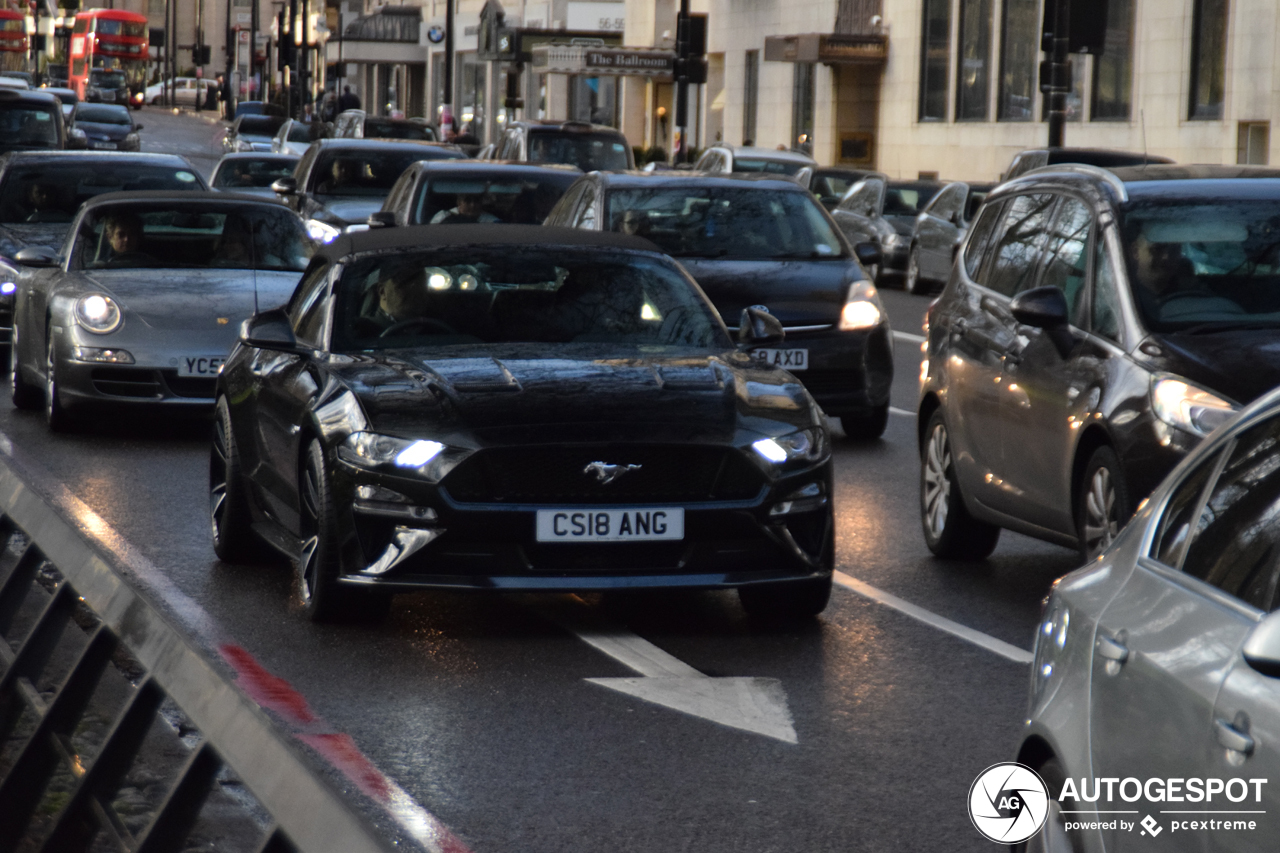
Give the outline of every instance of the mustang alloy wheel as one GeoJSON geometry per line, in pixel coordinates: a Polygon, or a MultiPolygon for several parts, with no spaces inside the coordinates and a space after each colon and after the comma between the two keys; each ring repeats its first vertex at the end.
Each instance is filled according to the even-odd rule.
{"type": "Polygon", "coordinates": [[[967,510],[955,473],[949,435],[941,409],[936,409],[930,419],[922,451],[920,489],[921,520],[927,547],[938,557],[962,560],[980,560],[989,556],[998,542],[1000,527],[973,519],[967,510]]]}
{"type": "Polygon", "coordinates": [[[1097,448],[1090,457],[1078,490],[1077,521],[1081,554],[1086,562],[1095,558],[1108,548],[1130,516],[1128,494],[1117,456],[1109,446],[1097,448]]]}
{"type": "Polygon", "coordinates": [[[297,573],[298,589],[306,615],[314,622],[351,621],[380,621],[388,613],[391,596],[381,591],[375,592],[343,587],[337,582],[341,571],[341,544],[338,539],[332,483],[323,448],[318,440],[312,440],[306,453],[300,478],[301,529],[303,546],[299,556],[297,573]]]}

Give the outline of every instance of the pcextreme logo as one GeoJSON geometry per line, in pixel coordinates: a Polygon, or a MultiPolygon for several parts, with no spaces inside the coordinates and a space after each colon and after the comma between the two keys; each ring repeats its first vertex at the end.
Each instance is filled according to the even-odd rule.
{"type": "Polygon", "coordinates": [[[1040,831],[1047,817],[1050,797],[1045,783],[1037,773],[1024,765],[1011,761],[990,766],[976,778],[970,789],[968,803],[969,815],[975,827],[983,836],[996,843],[1011,844],[1025,841],[1040,831]]]}

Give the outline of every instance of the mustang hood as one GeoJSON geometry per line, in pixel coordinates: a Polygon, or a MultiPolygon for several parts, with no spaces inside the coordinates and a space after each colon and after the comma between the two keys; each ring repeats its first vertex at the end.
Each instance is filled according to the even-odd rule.
{"type": "Polygon", "coordinates": [[[1218,332],[1197,334],[1166,334],[1154,336],[1166,352],[1161,368],[1190,379],[1241,404],[1247,404],[1268,391],[1280,385],[1280,329],[1266,330],[1226,330],[1218,332]]]}
{"type": "Polygon", "coordinates": [[[410,436],[426,422],[497,442],[556,441],[566,435],[562,425],[571,423],[577,440],[594,432],[600,440],[623,439],[725,441],[740,427],[776,433],[778,420],[801,427],[815,423],[816,413],[804,388],[784,371],[761,366],[737,353],[712,354],[695,350],[682,355],[654,356],[591,345],[542,347],[527,345],[439,357],[441,350],[400,350],[355,362],[340,372],[359,397],[376,430],[410,436]]]}
{"type": "Polygon", "coordinates": [[[150,327],[163,330],[203,329],[224,318],[228,321],[218,325],[235,325],[255,312],[255,278],[257,290],[257,307],[263,310],[285,304],[302,274],[295,272],[286,272],[216,269],[120,269],[93,271],[84,275],[88,288],[102,289],[117,298],[126,314],[139,318],[150,327]]]}
{"type": "Polygon", "coordinates": [[[678,258],[680,262],[698,282],[730,328],[738,327],[742,309],[762,304],[785,325],[830,324],[838,321],[850,283],[863,277],[861,271],[853,259],[807,260],[745,260],[678,258]]]}
{"type": "Polygon", "coordinates": [[[0,255],[11,258],[18,251],[24,248],[42,246],[57,250],[61,249],[71,224],[69,221],[64,223],[10,223],[0,226],[0,255]]]}

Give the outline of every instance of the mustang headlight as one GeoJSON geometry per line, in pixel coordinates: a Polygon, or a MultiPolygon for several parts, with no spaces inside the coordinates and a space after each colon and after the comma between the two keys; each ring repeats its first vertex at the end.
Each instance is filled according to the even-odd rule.
{"type": "Polygon", "coordinates": [[[1232,403],[1176,377],[1166,375],[1154,377],[1152,381],[1151,396],[1153,411],[1162,422],[1201,437],[1206,436],[1235,413],[1236,408],[1232,403]]]}
{"type": "Polygon", "coordinates": [[[826,432],[819,428],[810,428],[783,436],[758,440],[752,444],[753,450],[765,460],[778,465],[796,461],[813,462],[817,461],[825,455],[827,448],[826,432]]]}
{"type": "Polygon", "coordinates": [[[859,281],[850,286],[841,314],[838,328],[842,331],[862,331],[873,328],[882,321],[884,314],[875,286],[870,281],[859,281]]]}
{"type": "Polygon", "coordinates": [[[341,233],[340,229],[334,226],[316,219],[309,219],[306,223],[306,227],[308,234],[312,240],[321,243],[329,243],[336,239],[341,233]]]}
{"type": "Polygon", "coordinates": [[[451,447],[437,441],[399,438],[366,431],[352,433],[336,450],[340,460],[367,471],[419,478],[431,483],[438,483],[459,463],[474,451],[463,448],[451,447]]]}
{"type": "Polygon", "coordinates": [[[104,334],[116,331],[122,324],[122,314],[116,302],[109,297],[101,294],[89,294],[77,300],[74,310],[75,320],[85,329],[96,334],[104,334]]]}

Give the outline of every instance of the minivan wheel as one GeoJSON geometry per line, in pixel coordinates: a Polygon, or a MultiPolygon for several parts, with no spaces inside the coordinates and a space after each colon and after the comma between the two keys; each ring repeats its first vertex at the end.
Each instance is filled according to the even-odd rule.
{"type": "Polygon", "coordinates": [[[910,249],[904,285],[904,291],[913,294],[920,294],[924,292],[926,283],[922,279],[920,273],[919,245],[913,244],[910,249]]]}
{"type": "Polygon", "coordinates": [[[932,413],[927,429],[921,462],[920,499],[922,527],[927,546],[934,555],[945,559],[984,560],[995,549],[1000,533],[999,527],[974,519],[967,510],[955,472],[948,431],[941,408],[932,413]]]}
{"type": "Polygon", "coordinates": [[[1076,521],[1081,554],[1086,562],[1091,561],[1108,548],[1131,515],[1128,491],[1118,457],[1110,446],[1102,446],[1093,451],[1085,468],[1077,493],[1076,521]]]}

